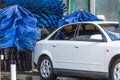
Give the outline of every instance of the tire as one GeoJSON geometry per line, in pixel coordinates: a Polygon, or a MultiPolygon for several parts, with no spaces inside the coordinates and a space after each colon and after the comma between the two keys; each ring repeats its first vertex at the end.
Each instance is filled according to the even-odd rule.
{"type": "Polygon", "coordinates": [[[39,59],[38,66],[39,73],[42,80],[56,80],[56,78],[57,78],[55,74],[54,75],[53,67],[52,63],[49,57],[45,56],[43,57],[42,57],[39,59]]]}
{"type": "Polygon", "coordinates": [[[113,64],[111,67],[110,76],[110,80],[120,80],[120,59],[117,59],[113,64]]]}

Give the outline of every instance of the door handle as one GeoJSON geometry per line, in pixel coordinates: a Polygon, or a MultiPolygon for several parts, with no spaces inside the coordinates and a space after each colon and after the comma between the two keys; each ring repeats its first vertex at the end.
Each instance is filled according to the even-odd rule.
{"type": "Polygon", "coordinates": [[[56,45],[54,44],[51,45],[54,47],[56,47],[56,45]]]}
{"type": "Polygon", "coordinates": [[[78,46],[74,46],[76,48],[80,48],[78,46]]]}

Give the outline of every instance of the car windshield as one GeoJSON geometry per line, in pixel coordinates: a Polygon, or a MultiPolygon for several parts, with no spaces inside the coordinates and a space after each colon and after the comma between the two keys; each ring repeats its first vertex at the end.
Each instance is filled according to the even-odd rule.
{"type": "Polygon", "coordinates": [[[111,40],[115,41],[116,40],[120,40],[120,34],[119,31],[120,33],[119,29],[119,25],[116,23],[112,23],[114,24],[110,23],[112,24],[105,23],[107,24],[99,24],[106,32],[109,36],[111,39],[111,40]]]}

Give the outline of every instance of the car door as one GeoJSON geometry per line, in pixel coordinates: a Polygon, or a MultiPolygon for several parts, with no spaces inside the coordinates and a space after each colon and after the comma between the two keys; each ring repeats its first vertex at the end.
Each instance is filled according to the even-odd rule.
{"type": "Polygon", "coordinates": [[[106,48],[106,46],[105,48],[106,42],[104,36],[100,30],[99,31],[98,27],[92,24],[79,24],[79,28],[77,36],[75,38],[76,41],[74,42],[73,49],[73,69],[87,71],[104,71],[104,56],[106,48]]]}
{"type": "Polygon", "coordinates": [[[73,39],[76,28],[77,27],[72,25],[68,25],[66,26],[61,29],[60,29],[55,33],[54,34],[50,39],[49,42],[50,40],[51,46],[51,52],[53,56],[53,58],[55,62],[55,64],[54,64],[56,68],[58,68],[62,69],[60,68],[65,69],[71,69],[72,67],[72,57],[73,49],[72,51],[73,47],[73,44],[72,39],[73,39]]]}

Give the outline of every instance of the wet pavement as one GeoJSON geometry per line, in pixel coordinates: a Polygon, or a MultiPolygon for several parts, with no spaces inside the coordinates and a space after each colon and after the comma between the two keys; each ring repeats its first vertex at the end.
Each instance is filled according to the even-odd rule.
{"type": "MultiPolygon", "coordinates": [[[[41,80],[39,76],[38,72],[17,72],[17,80],[41,80]]],[[[2,72],[1,75],[1,79],[0,80],[11,80],[10,76],[10,72],[2,72]]],[[[80,79],[76,78],[62,77],[58,77],[57,80],[94,80],[92,79],[80,79]]],[[[97,78],[97,80],[98,80],[98,79],[97,78]]]]}
{"type": "MultiPolygon", "coordinates": [[[[34,72],[18,72],[17,75],[17,80],[41,80],[38,73],[36,72],[32,73],[34,72]]],[[[10,76],[10,72],[2,72],[1,75],[1,80],[11,80],[10,76]]],[[[79,80],[81,79],[74,78],[60,77],[58,77],[57,80],[79,80]]]]}
{"type": "MultiPolygon", "coordinates": [[[[41,80],[39,76],[34,76],[28,77],[23,75],[21,76],[17,76],[17,80],[41,80]]],[[[61,77],[60,77],[56,80],[79,80],[81,79],[73,78],[61,77]]],[[[11,80],[10,77],[4,77],[6,76],[2,77],[2,79],[0,80],[11,80]]]]}
{"type": "MultiPolygon", "coordinates": [[[[40,78],[35,76],[31,77],[29,77],[21,76],[20,78],[20,76],[16,79],[19,80],[42,80],[40,78]]],[[[56,80],[79,80],[81,79],[69,78],[60,78],[58,79],[56,80]]],[[[2,80],[12,80],[8,77],[4,78],[0,79],[2,80]]]]}
{"type": "MultiPolygon", "coordinates": [[[[41,80],[40,77],[36,76],[34,76],[28,77],[23,75],[21,76],[17,76],[17,80],[41,80]]],[[[4,75],[4,78],[3,76],[1,80],[11,80],[11,78],[9,77],[5,77],[4,75]]]]}
{"type": "MultiPolygon", "coordinates": [[[[36,76],[27,77],[22,75],[23,76],[17,76],[17,80],[41,80],[40,77],[36,76]]],[[[92,79],[84,79],[72,78],[64,77],[60,77],[56,80],[94,80],[92,79]]],[[[0,80],[11,80],[10,77],[2,77],[2,79],[0,80]]],[[[98,80],[97,78],[96,80],[98,80]]]]}

